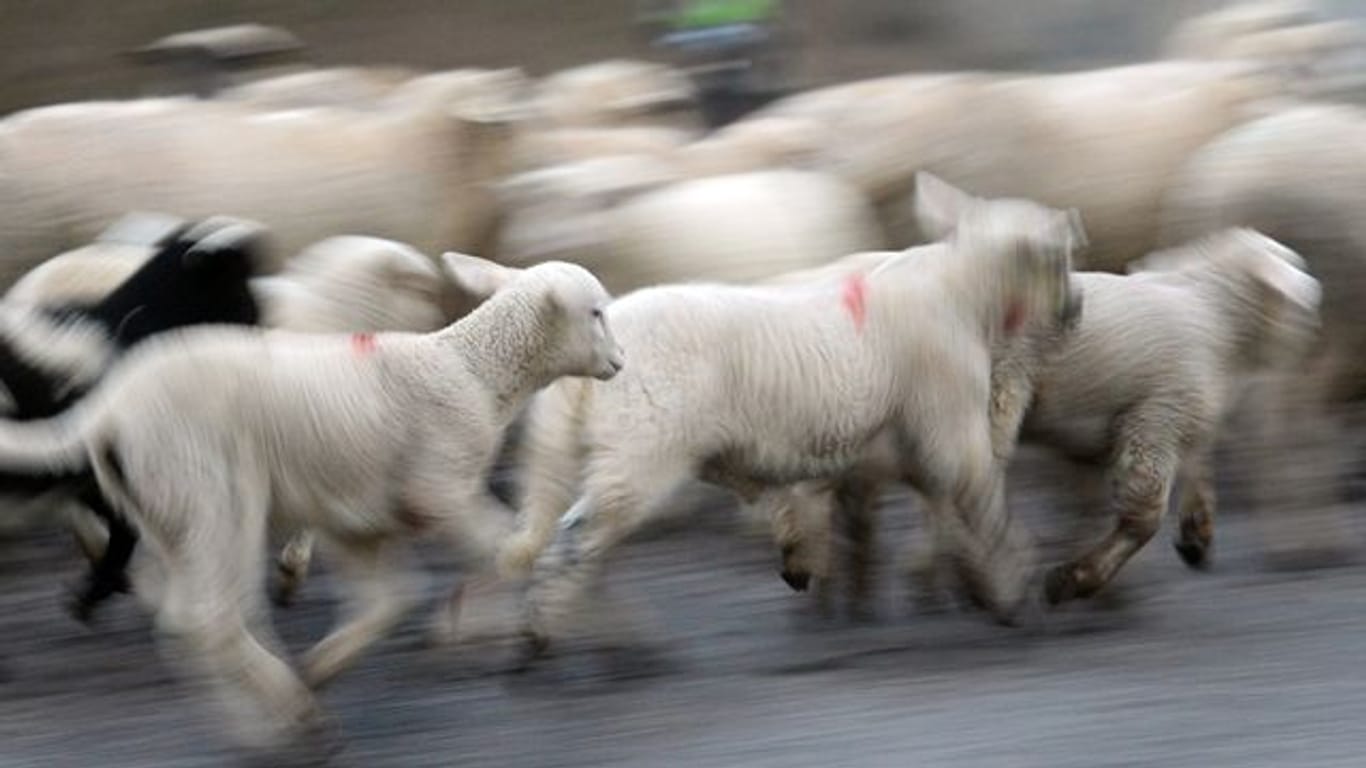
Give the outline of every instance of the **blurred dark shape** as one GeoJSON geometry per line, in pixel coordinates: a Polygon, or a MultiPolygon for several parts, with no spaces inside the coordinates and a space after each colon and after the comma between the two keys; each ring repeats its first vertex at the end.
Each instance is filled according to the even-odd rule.
{"type": "Polygon", "coordinates": [[[712,128],[732,122],[785,94],[784,80],[785,58],[794,44],[784,28],[784,3],[780,0],[683,0],[672,2],[643,2],[638,19],[652,39],[652,45],[670,53],[678,66],[688,73],[697,86],[704,120],[712,128]]]}
{"type": "Polygon", "coordinates": [[[133,60],[146,65],[165,68],[170,74],[171,85],[179,91],[187,91],[201,98],[207,98],[230,83],[230,75],[253,69],[300,60],[305,44],[292,33],[280,27],[257,24],[240,24],[186,31],[165,36],[149,44],[126,52],[133,60]]]}

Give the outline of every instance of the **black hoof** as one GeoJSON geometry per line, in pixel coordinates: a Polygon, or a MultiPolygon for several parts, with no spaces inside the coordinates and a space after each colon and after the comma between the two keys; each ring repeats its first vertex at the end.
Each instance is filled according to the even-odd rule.
{"type": "Polygon", "coordinates": [[[783,580],[793,591],[800,592],[804,592],[808,590],[810,583],[811,577],[809,573],[804,571],[796,571],[785,569],[781,571],[781,576],[783,580]]]}
{"type": "Polygon", "coordinates": [[[1179,540],[1172,543],[1174,548],[1184,563],[1190,568],[1197,570],[1208,570],[1211,564],[1210,547],[1194,541],[1179,540]]]}
{"type": "Polygon", "coordinates": [[[1064,565],[1048,570],[1044,580],[1044,596],[1050,606],[1057,606],[1063,602],[1075,599],[1078,595],[1078,587],[1076,578],[1072,568],[1064,565]]]}
{"type": "Polygon", "coordinates": [[[516,670],[524,671],[548,655],[550,645],[548,636],[533,630],[522,630],[522,648],[516,670]]]}
{"type": "Polygon", "coordinates": [[[271,588],[270,595],[272,604],[277,607],[282,608],[287,608],[293,605],[295,594],[294,590],[286,588],[278,584],[271,588]]]}

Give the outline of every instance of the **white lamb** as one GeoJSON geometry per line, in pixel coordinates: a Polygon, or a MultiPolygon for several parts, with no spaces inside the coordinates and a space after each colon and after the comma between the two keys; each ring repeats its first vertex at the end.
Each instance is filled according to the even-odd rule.
{"type": "MultiPolygon", "coordinates": [[[[281,274],[252,278],[252,289],[260,305],[264,326],[297,332],[322,333],[402,331],[421,332],[433,330],[460,315],[447,315],[441,304],[451,287],[429,258],[398,242],[359,236],[337,236],[313,244],[288,261],[281,274]]],[[[97,301],[139,268],[153,253],[147,246],[118,241],[96,243],[55,257],[31,271],[5,295],[5,303],[33,307],[97,301]]],[[[277,598],[286,603],[297,589],[308,568],[314,537],[303,531],[290,539],[282,550],[277,598]]],[[[103,557],[107,534],[104,524],[82,507],[71,505],[68,514],[83,550],[93,562],[103,557]]],[[[22,528],[32,527],[36,520],[54,518],[46,507],[34,506],[23,518],[22,528]]]]}
{"type": "Polygon", "coordinates": [[[610,297],[592,275],[577,266],[554,262],[516,273],[471,257],[448,254],[453,273],[496,293],[473,314],[435,333],[326,336],[210,329],[150,343],[126,359],[80,407],[55,421],[5,425],[0,434],[0,464],[56,473],[93,469],[101,488],[134,521],[169,575],[157,617],[160,628],[187,641],[192,655],[224,690],[235,688],[261,704],[269,722],[286,732],[310,722],[317,706],[307,688],[276,653],[262,602],[267,522],[310,526],[334,546],[353,595],[350,616],[308,653],[303,666],[306,685],[318,686],[337,674],[406,612],[416,598],[406,560],[408,538],[427,533],[441,534],[477,569],[490,561],[512,518],[485,492],[484,479],[508,423],[531,394],[562,376],[614,377],[624,362],[602,312],[610,297]]]}
{"type": "MultiPolygon", "coordinates": [[[[1221,424],[1255,374],[1300,360],[1308,350],[1318,323],[1319,285],[1296,253],[1252,230],[1229,229],[1135,262],[1128,276],[1081,272],[1074,277],[1086,297],[1086,308],[1075,331],[1063,338],[1018,401],[1023,407],[998,446],[1000,459],[1009,460],[1018,440],[1046,446],[1107,473],[1116,523],[1110,534],[1083,555],[1048,572],[1045,595],[1051,603],[1095,595],[1158,530],[1173,486],[1180,480],[1178,551],[1190,566],[1205,565],[1212,545],[1215,501],[1210,451],[1221,424]]],[[[814,541],[824,542],[826,521],[809,509],[801,509],[789,519],[786,545],[796,549],[805,543],[801,525],[814,531],[814,541]]],[[[934,589],[939,575],[933,546],[922,549],[914,572],[923,589],[934,589]]],[[[877,490],[865,488],[859,506],[843,510],[855,518],[867,517],[877,490]]],[[[850,562],[859,564],[868,553],[855,553],[850,562]]],[[[853,546],[871,547],[870,535],[853,546]]]]}
{"type": "MultiPolygon", "coordinates": [[[[1001,487],[992,453],[990,418],[991,347],[1031,318],[1064,312],[1071,299],[1068,280],[1071,250],[1081,241],[1075,217],[1024,201],[978,201],[965,209],[953,240],[919,248],[843,279],[779,286],[676,285],[641,290],[614,301],[608,315],[634,359],[630,372],[607,385],[563,382],[534,399],[525,440],[528,464],[521,530],[499,556],[506,576],[522,574],[539,558],[528,600],[527,635],[538,649],[548,642],[548,620],[558,619],[600,573],[604,556],[623,537],[642,525],[672,488],[691,477],[713,482],[753,502],[765,490],[848,472],[872,450],[892,447],[904,477],[962,517],[963,545],[984,556],[975,564],[994,571],[982,597],[1008,615],[1022,597],[1028,550],[1007,520],[988,518],[1001,487]]],[[[917,203],[931,205],[932,192],[917,203]]]]}

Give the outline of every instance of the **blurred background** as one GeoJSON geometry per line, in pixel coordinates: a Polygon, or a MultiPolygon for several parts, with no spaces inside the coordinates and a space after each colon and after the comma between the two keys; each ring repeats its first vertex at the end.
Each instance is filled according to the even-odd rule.
{"type": "MultiPolygon", "coordinates": [[[[120,54],[177,31],[247,22],[284,26],[308,43],[308,56],[320,65],[397,64],[418,68],[522,66],[534,75],[606,58],[648,55],[650,38],[634,23],[649,3],[624,0],[587,0],[550,4],[529,0],[404,0],[400,8],[361,0],[290,2],[234,0],[134,0],[104,7],[79,0],[15,0],[6,3],[0,62],[0,111],[56,102],[142,93],[148,86],[147,75],[120,54]]],[[[797,41],[795,85],[808,87],[836,81],[911,70],[978,68],[1064,70],[1141,60],[1157,54],[1163,38],[1182,17],[1220,6],[1221,0],[1022,0],[1018,3],[995,0],[843,0],[839,1],[791,0],[783,5],[797,41]]],[[[1366,15],[1366,5],[1358,0],[1327,0],[1318,4],[1334,15],[1366,15]]]]}

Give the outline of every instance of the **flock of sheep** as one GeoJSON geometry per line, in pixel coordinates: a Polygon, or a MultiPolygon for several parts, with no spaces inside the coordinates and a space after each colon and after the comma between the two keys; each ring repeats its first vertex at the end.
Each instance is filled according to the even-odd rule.
{"type": "Polygon", "coordinates": [[[1366,290],[1366,115],[1324,85],[1359,42],[1356,30],[1288,2],[1253,2],[1192,20],[1175,33],[1170,58],[1100,70],[1052,75],[980,72],[900,75],[800,92],[704,136],[692,125],[688,79],[663,65],[611,60],[530,81],[517,70],[306,70],[239,84],[206,98],[166,97],[33,108],[0,120],[0,378],[0,488],[13,497],[4,525],[70,524],[92,565],[72,604],[82,619],[118,591],[133,591],[238,716],[227,720],[248,743],[297,738],[322,721],[313,693],[395,625],[423,595],[409,546],[419,536],[448,541],[467,574],[525,587],[520,632],[537,655],[586,615],[613,548],[698,480],[733,491],[771,529],[785,580],[796,590],[829,583],[843,553],[856,604],[867,599],[871,514],[886,485],[904,482],[922,498],[927,532],[911,569],[921,593],[957,592],[1007,624],[1038,593],[1051,605],[1095,595],[1157,531],[1175,489],[1180,557],[1194,567],[1209,562],[1214,534],[1214,449],[1235,411],[1251,426],[1258,509],[1343,547],[1334,507],[1351,408],[1366,392],[1366,329],[1356,309],[1366,290]],[[1005,472],[1020,441],[1043,445],[1104,471],[1114,522],[1107,535],[1073,559],[1040,572],[1032,540],[1007,507],[1005,472]],[[345,615],[293,669],[270,628],[267,580],[283,606],[303,582],[316,539],[348,587],[345,615]],[[507,465],[517,470],[517,514],[493,495],[489,481],[507,465]],[[1311,476],[1286,457],[1316,455],[1311,476]],[[270,533],[289,537],[272,559],[270,533]]]}

